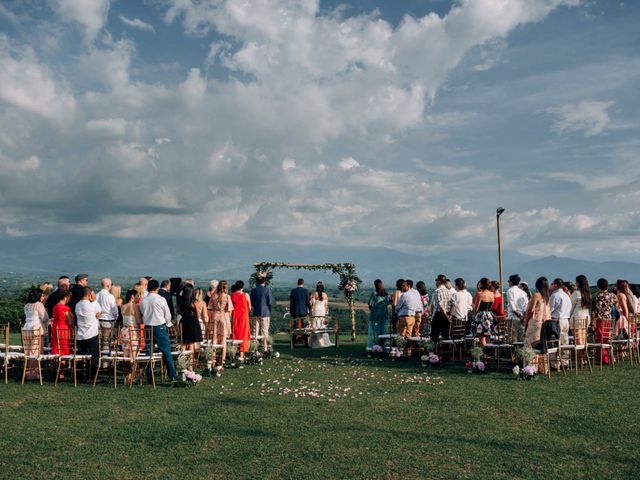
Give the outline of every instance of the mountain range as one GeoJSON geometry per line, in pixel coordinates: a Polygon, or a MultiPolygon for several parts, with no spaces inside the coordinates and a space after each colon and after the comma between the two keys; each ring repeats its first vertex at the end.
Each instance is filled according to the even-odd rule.
{"type": "MultiPolygon", "coordinates": [[[[179,276],[201,278],[247,278],[253,271],[252,263],[256,261],[276,261],[302,263],[328,263],[349,262],[354,263],[361,278],[369,284],[377,277],[389,283],[400,277],[426,280],[429,286],[437,274],[444,273],[453,278],[461,276],[472,284],[483,276],[498,278],[497,254],[495,250],[471,249],[460,251],[447,250],[438,255],[422,255],[381,247],[306,245],[277,243],[233,242],[160,239],[136,239],[95,236],[40,236],[5,238],[0,239],[0,272],[28,274],[52,274],[84,272],[94,275],[137,275],[148,274],[158,277],[179,276]]],[[[640,263],[621,261],[609,261],[601,262],[553,256],[538,257],[507,250],[503,254],[504,278],[513,273],[519,273],[523,279],[532,282],[538,277],[574,279],[577,274],[586,274],[593,284],[597,278],[604,277],[612,281],[622,277],[636,283],[640,281],[640,263]]],[[[336,277],[318,272],[282,270],[275,273],[275,281],[292,281],[299,276],[305,276],[311,281],[322,280],[336,284],[336,277]]]]}

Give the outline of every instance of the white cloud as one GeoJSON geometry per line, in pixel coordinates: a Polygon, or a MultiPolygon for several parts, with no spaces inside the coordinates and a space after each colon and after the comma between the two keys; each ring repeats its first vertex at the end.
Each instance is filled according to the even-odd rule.
{"type": "Polygon", "coordinates": [[[69,119],[75,112],[76,103],[72,94],[64,87],[58,84],[49,68],[40,63],[34,51],[30,47],[15,48],[5,35],[0,34],[0,87],[0,101],[17,107],[34,114],[39,115],[54,123],[61,123],[69,119]]]}
{"type": "Polygon", "coordinates": [[[120,118],[105,118],[103,119],[92,119],[87,122],[87,128],[90,132],[111,137],[120,138],[125,136],[127,125],[126,119],[120,118]]]}
{"type": "Polygon", "coordinates": [[[340,168],[345,171],[350,170],[356,167],[360,166],[359,162],[352,157],[346,157],[341,160],[338,164],[339,168],[340,168]]]}
{"type": "Polygon", "coordinates": [[[2,169],[2,173],[6,175],[22,175],[32,173],[40,168],[40,159],[34,155],[17,160],[13,160],[4,156],[0,151],[0,169],[2,169]]]}
{"type": "Polygon", "coordinates": [[[585,136],[595,136],[600,134],[607,130],[611,124],[611,120],[608,113],[608,109],[612,107],[616,102],[611,101],[584,100],[577,103],[563,105],[559,107],[549,108],[548,112],[556,116],[556,120],[552,124],[552,130],[559,134],[583,132],[585,136]]]}
{"type": "Polygon", "coordinates": [[[60,18],[66,21],[76,22],[82,26],[84,30],[86,40],[91,43],[106,23],[111,0],[49,0],[49,2],[60,18]]]}
{"type": "Polygon", "coordinates": [[[291,170],[296,168],[296,163],[295,159],[289,158],[284,158],[282,161],[282,170],[285,171],[291,170]]]}
{"type": "Polygon", "coordinates": [[[153,25],[145,22],[138,18],[131,19],[121,14],[120,13],[119,17],[122,22],[131,27],[137,29],[151,32],[155,32],[153,25]]]}

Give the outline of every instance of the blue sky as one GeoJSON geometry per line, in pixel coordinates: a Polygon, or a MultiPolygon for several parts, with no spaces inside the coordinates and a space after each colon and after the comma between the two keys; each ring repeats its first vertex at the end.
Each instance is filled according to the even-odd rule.
{"type": "Polygon", "coordinates": [[[0,236],[11,237],[57,232],[77,236],[155,237],[387,246],[420,253],[495,244],[495,207],[507,207],[503,219],[505,247],[529,254],[556,254],[583,258],[640,260],[640,136],[640,2],[591,0],[363,1],[342,2],[271,0],[242,1],[173,0],[133,1],[86,0],[6,1],[0,2],[0,200],[0,236]]]}

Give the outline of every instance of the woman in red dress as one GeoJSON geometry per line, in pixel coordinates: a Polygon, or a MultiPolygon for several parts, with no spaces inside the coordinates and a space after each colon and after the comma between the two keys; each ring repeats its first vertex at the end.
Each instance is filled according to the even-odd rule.
{"type": "Polygon", "coordinates": [[[494,293],[494,301],[491,307],[491,310],[496,317],[504,317],[505,313],[503,303],[503,299],[500,288],[500,284],[497,280],[490,283],[492,287],[491,289],[494,293]]]}
{"type": "Polygon", "coordinates": [[[240,346],[240,361],[244,361],[245,352],[249,351],[250,335],[249,314],[251,307],[250,298],[248,294],[243,291],[244,281],[238,280],[235,285],[237,290],[231,294],[231,299],[233,306],[232,319],[233,317],[233,329],[232,336],[233,340],[242,340],[243,343],[240,346]]]}
{"type": "Polygon", "coordinates": [[[74,323],[74,316],[69,306],[67,305],[71,297],[71,291],[64,291],[61,295],[59,302],[53,307],[53,321],[51,329],[51,353],[58,355],[68,355],[72,353],[70,350],[70,330],[74,323]]]}

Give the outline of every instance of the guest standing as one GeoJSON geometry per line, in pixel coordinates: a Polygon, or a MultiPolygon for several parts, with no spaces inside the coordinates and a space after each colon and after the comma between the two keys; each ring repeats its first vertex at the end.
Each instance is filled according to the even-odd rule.
{"type": "Polygon", "coordinates": [[[576,278],[576,289],[572,295],[572,307],[570,317],[570,325],[573,331],[574,339],[576,345],[583,345],[587,343],[586,332],[583,330],[578,331],[574,326],[576,321],[586,321],[587,327],[591,322],[591,317],[590,312],[592,300],[589,284],[586,276],[582,275],[578,275],[576,278]]]}
{"type": "MultiPolygon", "coordinates": [[[[148,295],[142,300],[141,307],[141,312],[143,320],[145,326],[152,327],[153,331],[153,339],[158,348],[163,355],[168,374],[172,382],[176,380],[176,373],[175,366],[171,351],[171,342],[167,330],[167,326],[171,326],[171,315],[166,300],[158,294],[159,285],[158,281],[153,279],[148,282],[148,295]]],[[[153,347],[152,345],[146,345],[147,354],[151,355],[153,347]]],[[[147,371],[147,376],[149,380],[151,376],[151,364],[149,363],[147,371]]]]}
{"type": "Polygon", "coordinates": [[[203,341],[201,325],[199,321],[199,311],[202,309],[198,302],[195,289],[192,285],[186,284],[182,291],[179,301],[179,310],[182,317],[180,324],[182,328],[182,343],[181,350],[190,352],[190,367],[193,368],[193,364],[198,347],[198,343],[203,341]]]}
{"type": "Polygon", "coordinates": [[[497,317],[504,317],[505,313],[503,303],[503,299],[502,295],[500,282],[494,280],[491,284],[491,289],[494,294],[494,302],[491,308],[492,313],[497,317]]]}
{"type": "Polygon", "coordinates": [[[435,280],[436,289],[434,295],[433,314],[431,330],[431,341],[435,343],[439,340],[440,336],[444,339],[449,339],[450,333],[450,313],[452,306],[452,293],[446,286],[446,275],[440,274],[435,280]]]}
{"type": "Polygon", "coordinates": [[[629,323],[628,323],[630,314],[629,301],[630,289],[629,291],[628,283],[623,280],[617,280],[616,285],[619,317],[616,323],[614,334],[619,338],[629,339],[629,323]]]}
{"type": "MultiPolygon", "coordinates": [[[[610,332],[612,330],[612,309],[618,307],[618,303],[617,296],[612,293],[608,292],[608,281],[601,277],[597,282],[598,289],[594,302],[593,314],[595,321],[596,339],[596,343],[605,343],[610,341],[610,332]]],[[[603,364],[609,364],[609,351],[605,350],[602,354],[603,364]]]]}
{"type": "Polygon", "coordinates": [[[398,279],[396,282],[396,289],[393,294],[391,298],[392,314],[392,318],[391,333],[397,333],[397,328],[398,316],[396,310],[396,306],[402,293],[402,286],[406,280],[403,279],[398,279]]]}
{"type": "Polygon", "coordinates": [[[123,349],[124,355],[128,357],[137,355],[142,346],[140,340],[140,326],[142,323],[142,319],[139,307],[135,303],[137,294],[136,290],[132,289],[126,292],[124,303],[122,307],[122,327],[119,340],[123,349]]]}
{"type": "Polygon", "coordinates": [[[524,338],[524,324],[523,322],[529,299],[525,291],[520,288],[521,280],[519,275],[515,274],[510,276],[508,281],[509,287],[506,293],[507,309],[508,318],[511,323],[511,332],[509,332],[512,341],[523,342],[524,338]]]}
{"type": "Polygon", "coordinates": [[[74,325],[74,316],[68,304],[71,297],[71,292],[67,290],[61,293],[59,302],[53,307],[53,319],[51,333],[51,341],[52,349],[50,353],[60,355],[68,355],[71,353],[70,348],[70,341],[71,337],[70,332],[74,325]]]}
{"type": "Polygon", "coordinates": [[[456,287],[456,291],[452,298],[451,318],[467,321],[469,314],[473,309],[473,300],[471,295],[466,288],[466,281],[462,278],[456,278],[454,281],[456,287]]]}
{"type": "Polygon", "coordinates": [[[172,319],[175,319],[175,313],[173,301],[173,296],[170,290],[171,284],[169,280],[163,280],[161,284],[161,288],[158,290],[158,294],[166,300],[172,319]]]}
{"type": "Polygon", "coordinates": [[[245,358],[245,353],[249,351],[250,337],[249,314],[251,306],[250,298],[248,294],[243,291],[244,283],[242,280],[238,280],[235,284],[237,288],[235,292],[231,295],[231,300],[233,304],[233,328],[232,332],[234,340],[241,340],[239,360],[243,362],[245,358]]]}
{"type": "MultiPolygon", "coordinates": [[[[49,318],[43,303],[42,304],[43,294],[41,288],[32,288],[27,297],[27,302],[24,308],[24,313],[26,320],[22,328],[23,331],[28,331],[32,332],[29,340],[24,346],[24,353],[26,356],[33,355],[38,355],[42,353],[43,341],[43,335],[46,330],[44,326],[49,324],[49,318]]],[[[26,378],[30,380],[40,378],[40,374],[37,369],[37,362],[34,360],[28,360],[26,378]]]]}
{"type": "Polygon", "coordinates": [[[492,310],[495,300],[494,287],[488,278],[483,277],[478,284],[478,289],[473,307],[474,313],[474,319],[472,323],[472,331],[479,340],[480,347],[483,347],[487,342],[491,334],[495,332],[497,322],[494,314],[492,310]]]}
{"type": "Polygon", "coordinates": [[[106,329],[113,329],[118,316],[118,307],[114,296],[111,292],[112,282],[109,278],[103,278],[101,281],[102,288],[96,296],[96,301],[98,304],[102,313],[100,320],[100,327],[106,329]]]}
{"type": "Polygon", "coordinates": [[[388,329],[389,316],[388,309],[390,302],[390,298],[385,289],[383,283],[380,279],[376,279],[374,283],[374,289],[368,301],[370,313],[368,327],[368,333],[367,350],[371,350],[374,344],[379,342],[378,337],[386,333],[388,329]]]}
{"type": "Polygon", "coordinates": [[[69,306],[75,313],[75,308],[78,302],[83,299],[84,293],[84,288],[88,286],[88,274],[77,274],[75,278],[75,284],[70,285],[70,289],[72,294],[71,298],[69,302],[69,306]]]}
{"type": "Polygon", "coordinates": [[[250,296],[254,322],[254,337],[256,341],[261,334],[262,336],[263,349],[267,349],[270,340],[269,335],[270,319],[271,315],[273,298],[271,289],[266,286],[266,275],[258,275],[257,284],[251,291],[250,296]]]}
{"type": "MultiPolygon", "coordinates": [[[[397,331],[398,338],[402,338],[406,341],[413,335],[416,316],[416,312],[422,310],[422,303],[419,297],[410,292],[409,284],[405,281],[401,286],[401,294],[396,306],[396,311],[398,316],[397,331]]],[[[404,354],[405,358],[409,358],[413,352],[409,341],[405,343],[404,354]]]]}
{"type": "Polygon", "coordinates": [[[525,316],[525,337],[524,341],[526,346],[531,347],[540,343],[541,331],[544,322],[550,319],[551,315],[549,305],[549,286],[547,278],[541,277],[536,280],[535,286],[536,290],[529,302],[525,316]]]}
{"type": "MultiPolygon", "coordinates": [[[[552,283],[550,290],[550,310],[551,320],[558,322],[560,334],[559,337],[559,344],[564,345],[568,344],[569,328],[569,321],[572,306],[571,299],[564,289],[564,281],[557,277],[552,283]]],[[[563,364],[568,362],[569,351],[563,352],[563,364]]],[[[556,367],[554,364],[550,366],[556,367]]]]}
{"type": "Polygon", "coordinates": [[[96,301],[96,296],[90,287],[84,287],[82,299],[76,305],[75,310],[77,329],[77,353],[81,355],[91,355],[91,360],[92,378],[94,372],[98,367],[98,363],[100,355],[99,338],[99,320],[101,316],[100,306],[96,301]]]}
{"type": "Polygon", "coordinates": [[[429,325],[430,309],[429,311],[430,300],[425,282],[423,281],[417,281],[416,288],[420,296],[423,308],[421,317],[420,326],[421,332],[418,333],[421,335],[429,331],[429,325]]]}
{"type": "Polygon", "coordinates": [[[53,311],[54,307],[58,304],[63,293],[70,290],[70,281],[69,276],[63,275],[58,278],[58,287],[48,298],[45,303],[45,307],[50,318],[54,317],[53,316],[53,311]]]}
{"type": "Polygon", "coordinates": [[[215,294],[211,298],[209,306],[213,311],[215,339],[216,344],[222,345],[221,360],[221,364],[217,366],[217,370],[222,370],[226,359],[227,339],[231,331],[230,324],[230,315],[233,310],[233,305],[228,294],[228,284],[226,280],[223,280],[218,283],[215,294]]]}

